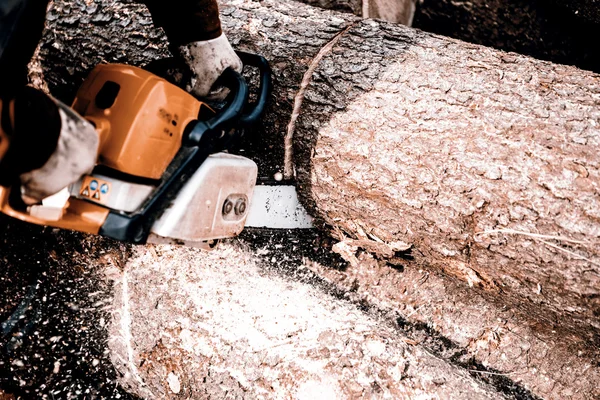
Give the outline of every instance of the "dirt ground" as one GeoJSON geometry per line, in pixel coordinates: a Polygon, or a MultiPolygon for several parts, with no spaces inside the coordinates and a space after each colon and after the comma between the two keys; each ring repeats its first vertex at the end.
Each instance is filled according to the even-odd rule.
{"type": "Polygon", "coordinates": [[[125,260],[129,251],[125,246],[98,238],[74,233],[26,225],[3,216],[0,220],[0,293],[4,293],[0,303],[1,334],[0,339],[0,389],[22,399],[41,398],[132,398],[116,383],[116,375],[106,350],[107,335],[105,327],[110,320],[112,302],[111,287],[102,270],[107,260],[125,260]]]}

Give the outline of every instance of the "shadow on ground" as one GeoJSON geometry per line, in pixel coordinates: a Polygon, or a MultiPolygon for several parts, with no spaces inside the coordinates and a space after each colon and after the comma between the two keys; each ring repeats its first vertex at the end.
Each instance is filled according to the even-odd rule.
{"type": "Polygon", "coordinates": [[[76,233],[34,226],[0,216],[0,350],[0,390],[24,399],[109,398],[132,399],[116,382],[117,377],[108,355],[105,325],[109,322],[112,297],[109,283],[104,279],[98,266],[109,264],[117,266],[129,256],[129,247],[108,240],[76,233]]]}

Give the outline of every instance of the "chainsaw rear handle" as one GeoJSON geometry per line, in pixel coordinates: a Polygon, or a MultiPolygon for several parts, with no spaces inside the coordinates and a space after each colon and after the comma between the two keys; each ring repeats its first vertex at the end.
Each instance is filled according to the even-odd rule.
{"type": "Polygon", "coordinates": [[[256,101],[249,110],[245,110],[248,104],[249,90],[245,79],[238,72],[228,67],[214,85],[227,88],[230,92],[226,99],[226,103],[215,116],[206,121],[197,121],[183,140],[184,145],[208,147],[214,151],[223,150],[241,134],[242,129],[250,126],[259,120],[263,113],[272,88],[271,70],[267,60],[263,57],[255,54],[238,51],[237,53],[244,65],[258,68],[260,75],[260,83],[256,101]]]}

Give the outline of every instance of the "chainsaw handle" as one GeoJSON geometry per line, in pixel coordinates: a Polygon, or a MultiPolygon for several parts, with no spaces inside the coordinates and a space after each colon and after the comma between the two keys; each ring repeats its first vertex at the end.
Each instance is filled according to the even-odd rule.
{"type": "Polygon", "coordinates": [[[273,86],[272,81],[272,74],[270,66],[267,60],[263,57],[256,54],[239,51],[235,51],[245,66],[250,66],[258,68],[260,75],[260,80],[258,96],[253,108],[242,115],[240,121],[245,127],[253,124],[259,120],[263,113],[273,86]]]}
{"type": "MultiPolygon", "coordinates": [[[[215,86],[222,86],[229,89],[230,93],[228,94],[225,106],[214,116],[206,121],[197,121],[191,130],[184,139],[183,144],[188,146],[215,147],[220,143],[228,140],[227,136],[230,130],[238,124],[244,109],[248,101],[249,91],[246,81],[240,74],[231,68],[226,68],[215,84],[215,86]]],[[[221,150],[216,147],[214,151],[221,150]]]]}
{"type": "Polygon", "coordinates": [[[215,146],[215,151],[222,150],[218,145],[225,147],[234,139],[235,134],[228,132],[237,126],[244,128],[250,126],[259,120],[264,111],[272,89],[272,82],[271,69],[266,59],[260,55],[244,52],[236,51],[244,65],[254,67],[259,70],[260,80],[257,98],[250,110],[245,110],[248,102],[249,90],[245,79],[238,73],[230,68],[226,69],[216,82],[214,86],[223,86],[230,90],[225,106],[213,117],[206,121],[197,121],[185,139],[184,144],[190,146],[215,146]]]}

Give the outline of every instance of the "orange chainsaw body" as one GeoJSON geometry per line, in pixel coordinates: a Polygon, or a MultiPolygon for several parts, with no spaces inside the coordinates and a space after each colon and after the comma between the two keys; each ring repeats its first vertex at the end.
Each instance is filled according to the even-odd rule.
{"type": "Polygon", "coordinates": [[[139,68],[123,65],[99,65],[92,72],[80,88],[73,104],[73,109],[90,121],[95,124],[100,136],[99,163],[124,173],[144,178],[159,179],[181,146],[183,133],[188,124],[197,119],[201,108],[204,104],[180,88],[149,72],[139,68]]]}
{"type": "MultiPolygon", "coordinates": [[[[181,146],[183,134],[187,125],[197,119],[203,107],[210,109],[207,105],[178,87],[155,75],[140,68],[125,65],[111,64],[102,64],[95,68],[81,86],[73,103],[74,110],[94,124],[98,133],[100,141],[97,163],[126,174],[136,177],[156,180],[160,178],[181,146]]],[[[48,220],[24,210],[16,210],[9,204],[10,188],[0,187],[0,208],[3,213],[21,220],[41,225],[48,225],[97,234],[110,210],[102,206],[103,200],[94,201],[94,197],[90,196],[84,200],[71,197],[60,219],[48,220]]]]}

